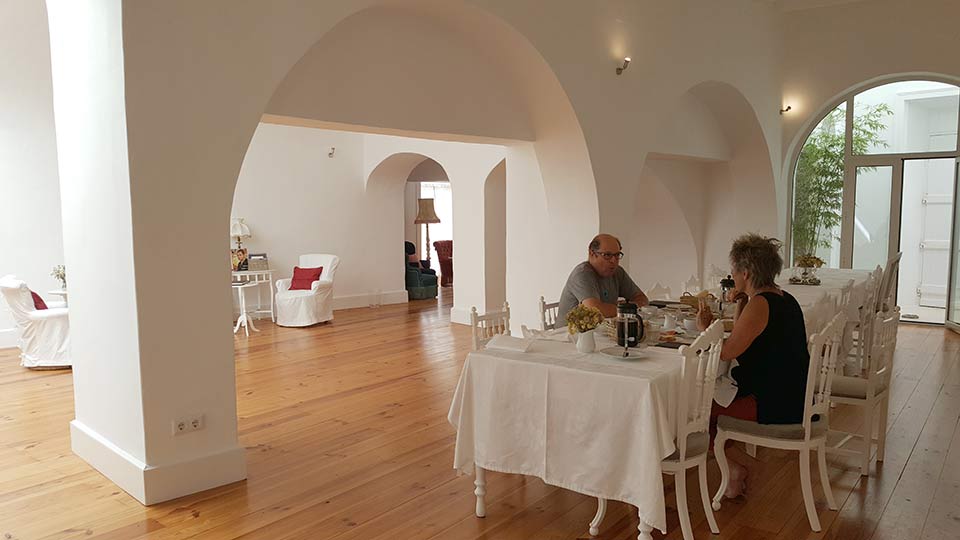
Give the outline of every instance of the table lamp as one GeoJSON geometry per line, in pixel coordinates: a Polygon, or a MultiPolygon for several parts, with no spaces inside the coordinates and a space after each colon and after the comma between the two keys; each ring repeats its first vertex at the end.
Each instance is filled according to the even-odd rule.
{"type": "Polygon", "coordinates": [[[418,213],[414,222],[416,224],[425,224],[426,230],[426,239],[427,253],[426,253],[428,264],[430,260],[430,249],[429,224],[434,223],[440,223],[440,218],[436,215],[434,207],[434,199],[428,199],[418,198],[418,213]]]}
{"type": "Polygon", "coordinates": [[[230,236],[236,238],[237,242],[237,249],[242,249],[242,239],[252,237],[249,226],[244,223],[244,218],[231,218],[230,236]]]}

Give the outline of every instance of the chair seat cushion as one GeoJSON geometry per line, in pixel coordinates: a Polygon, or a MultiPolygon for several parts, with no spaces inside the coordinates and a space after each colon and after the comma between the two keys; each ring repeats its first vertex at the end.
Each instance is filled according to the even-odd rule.
{"type": "MultiPolygon", "coordinates": [[[[709,434],[706,432],[694,432],[687,435],[687,441],[686,456],[688,459],[707,452],[709,445],[709,434]]],[[[662,461],[679,461],[680,457],[679,452],[679,444],[677,449],[669,456],[662,461]]]]}
{"type": "MultiPolygon", "coordinates": [[[[831,393],[833,396],[840,397],[855,398],[866,399],[868,379],[860,377],[839,376],[835,376],[833,381],[831,393]]],[[[877,395],[886,389],[886,383],[880,383],[874,391],[877,395]]]]}
{"type": "MultiPolygon", "coordinates": [[[[719,416],[717,426],[724,430],[765,437],[789,440],[800,440],[804,438],[803,424],[761,424],[757,422],[745,420],[727,416],[719,416]]],[[[812,423],[811,437],[817,437],[825,434],[828,428],[827,421],[822,418],[812,423]]]]}
{"type": "Polygon", "coordinates": [[[308,268],[301,268],[295,265],[291,282],[290,290],[307,290],[311,289],[312,283],[318,280],[324,267],[308,268]]]}

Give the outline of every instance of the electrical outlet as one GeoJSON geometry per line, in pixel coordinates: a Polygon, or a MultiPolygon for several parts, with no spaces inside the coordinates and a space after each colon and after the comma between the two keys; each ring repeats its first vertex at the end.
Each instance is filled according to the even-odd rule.
{"type": "Polygon", "coordinates": [[[172,430],[174,435],[178,435],[200,430],[205,427],[205,422],[204,415],[200,414],[178,418],[172,421],[172,430]]]}

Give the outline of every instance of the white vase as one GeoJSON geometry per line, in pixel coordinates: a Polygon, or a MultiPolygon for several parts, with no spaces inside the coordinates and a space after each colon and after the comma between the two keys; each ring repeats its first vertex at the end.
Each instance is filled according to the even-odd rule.
{"type": "Polygon", "coordinates": [[[591,331],[582,332],[577,335],[577,350],[582,353],[591,353],[596,351],[596,343],[594,334],[594,330],[589,330],[591,331]]]}

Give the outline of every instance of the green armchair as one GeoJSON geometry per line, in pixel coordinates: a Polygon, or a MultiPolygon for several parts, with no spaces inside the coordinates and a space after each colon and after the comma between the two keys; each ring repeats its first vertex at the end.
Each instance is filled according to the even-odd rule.
{"type": "Polygon", "coordinates": [[[415,252],[415,246],[409,242],[405,242],[405,255],[404,265],[406,270],[405,281],[405,286],[408,293],[409,300],[417,300],[435,298],[438,293],[438,289],[437,276],[425,273],[419,268],[413,266],[407,262],[410,254],[415,252]]]}

